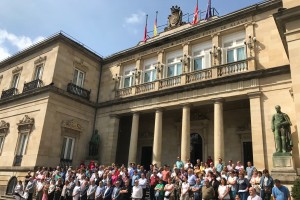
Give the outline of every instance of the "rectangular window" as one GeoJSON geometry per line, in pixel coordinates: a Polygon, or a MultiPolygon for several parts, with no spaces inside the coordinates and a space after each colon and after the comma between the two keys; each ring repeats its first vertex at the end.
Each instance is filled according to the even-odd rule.
{"type": "Polygon", "coordinates": [[[211,67],[211,57],[210,53],[211,49],[211,42],[206,42],[198,44],[192,46],[192,52],[191,67],[190,71],[194,71],[206,69],[211,67]]]}
{"type": "Polygon", "coordinates": [[[26,150],[28,139],[28,133],[21,133],[20,136],[19,143],[17,151],[17,155],[20,156],[24,155],[26,150]]]}
{"type": "Polygon", "coordinates": [[[124,68],[123,79],[123,84],[122,84],[124,88],[133,86],[134,84],[134,76],[135,68],[132,66],[128,67],[126,67],[124,68]]]}
{"type": "Polygon", "coordinates": [[[177,55],[175,56],[167,59],[167,77],[171,77],[181,75],[182,73],[182,65],[181,60],[182,56],[177,55]]]}
{"type": "Polygon", "coordinates": [[[1,155],[4,144],[4,139],[6,138],[2,135],[0,135],[0,155],[1,155]]]}
{"type": "Polygon", "coordinates": [[[72,160],[73,156],[73,152],[74,148],[75,138],[68,137],[64,137],[63,142],[63,144],[61,154],[61,158],[63,159],[72,160]]]}
{"type": "Polygon", "coordinates": [[[12,88],[17,88],[20,76],[20,74],[18,73],[16,74],[14,74],[12,78],[11,87],[12,88]]]}
{"type": "Polygon", "coordinates": [[[74,84],[80,87],[83,87],[85,75],[85,73],[76,68],[75,67],[73,79],[73,84],[74,84]]]}
{"type": "Polygon", "coordinates": [[[43,68],[43,64],[39,64],[41,65],[37,65],[35,71],[34,76],[34,80],[39,80],[37,79],[41,80],[42,76],[43,68]]]}
{"type": "Polygon", "coordinates": [[[223,37],[223,41],[222,60],[222,64],[224,64],[238,61],[245,60],[246,58],[246,51],[244,43],[245,36],[245,32],[239,32],[237,33],[236,33],[226,36],[223,37]]]}
{"type": "Polygon", "coordinates": [[[155,67],[157,63],[155,59],[148,59],[150,60],[145,60],[145,64],[143,74],[143,81],[144,83],[151,82],[156,80],[156,69],[155,67]]]}

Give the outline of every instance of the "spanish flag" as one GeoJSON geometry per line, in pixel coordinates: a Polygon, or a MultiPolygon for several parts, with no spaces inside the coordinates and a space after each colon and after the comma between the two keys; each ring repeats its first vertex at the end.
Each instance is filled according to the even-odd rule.
{"type": "Polygon", "coordinates": [[[198,0],[197,1],[196,8],[195,8],[193,20],[191,24],[194,25],[198,23],[198,12],[199,14],[198,5],[198,0]]]}

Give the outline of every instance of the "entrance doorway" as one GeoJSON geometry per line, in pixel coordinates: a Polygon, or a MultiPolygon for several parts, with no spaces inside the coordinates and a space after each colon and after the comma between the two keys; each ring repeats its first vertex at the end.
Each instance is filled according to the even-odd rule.
{"type": "Polygon", "coordinates": [[[247,162],[250,161],[253,165],[253,155],[252,146],[252,142],[243,142],[243,156],[244,166],[247,166],[247,162]]]}
{"type": "Polygon", "coordinates": [[[11,195],[15,194],[14,193],[14,189],[17,184],[17,180],[18,181],[16,177],[14,175],[9,181],[7,186],[6,193],[6,194],[11,195]]]}
{"type": "Polygon", "coordinates": [[[152,162],[152,146],[144,146],[146,147],[142,147],[141,161],[141,165],[143,165],[146,170],[150,170],[150,165],[152,162]]]}
{"type": "Polygon", "coordinates": [[[196,163],[196,160],[199,159],[202,161],[203,161],[203,151],[202,153],[203,146],[202,137],[197,133],[192,133],[190,137],[190,160],[192,164],[196,163]]]}

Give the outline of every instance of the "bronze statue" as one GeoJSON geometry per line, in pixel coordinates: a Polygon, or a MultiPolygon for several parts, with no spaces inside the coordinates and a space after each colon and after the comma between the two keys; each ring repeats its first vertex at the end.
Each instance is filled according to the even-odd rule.
{"type": "Polygon", "coordinates": [[[292,140],[291,131],[290,127],[292,124],[288,115],[282,112],[281,113],[281,108],[278,104],[276,107],[275,105],[276,114],[273,115],[271,124],[272,130],[274,134],[275,144],[276,149],[276,153],[283,153],[290,152],[292,149],[293,145],[292,140]]]}
{"type": "Polygon", "coordinates": [[[97,156],[98,154],[99,145],[100,141],[100,137],[98,133],[98,130],[96,129],[93,134],[89,143],[89,156],[97,156]]]}

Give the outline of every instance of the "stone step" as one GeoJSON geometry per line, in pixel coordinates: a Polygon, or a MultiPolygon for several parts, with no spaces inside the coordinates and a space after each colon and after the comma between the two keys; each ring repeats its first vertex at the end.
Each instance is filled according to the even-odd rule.
{"type": "Polygon", "coordinates": [[[15,199],[13,195],[1,195],[0,198],[0,200],[8,200],[15,199]]]}

